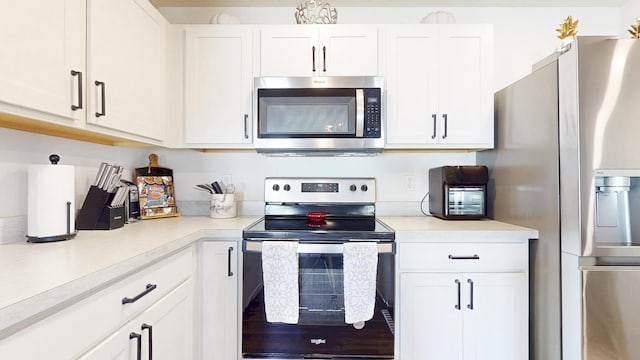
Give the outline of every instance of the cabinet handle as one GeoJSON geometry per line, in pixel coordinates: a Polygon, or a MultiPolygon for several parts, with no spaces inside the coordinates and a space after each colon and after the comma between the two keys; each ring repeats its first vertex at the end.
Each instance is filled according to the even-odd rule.
{"type": "Polygon", "coordinates": [[[437,124],[437,116],[436,114],[432,114],[433,124],[433,132],[431,138],[434,139],[436,138],[437,124]]]}
{"type": "Polygon", "coordinates": [[[455,309],[460,310],[461,308],[461,284],[459,280],[455,278],[455,282],[457,286],[457,304],[455,305],[455,309]]]}
{"type": "Polygon", "coordinates": [[[315,53],[316,47],[314,46],[312,46],[312,72],[314,72],[316,71],[315,62],[315,53]]]}
{"type": "Polygon", "coordinates": [[[131,332],[129,336],[129,339],[136,339],[137,343],[137,353],[136,360],[142,360],[142,351],[141,336],[143,335],[133,332],[131,332]]]}
{"type": "Polygon", "coordinates": [[[78,82],[77,81],[78,87],[78,105],[71,104],[71,108],[74,112],[75,111],[83,108],[83,104],[82,99],[83,98],[82,94],[83,90],[82,85],[83,82],[82,77],[82,72],[71,70],[71,76],[77,76],[78,82]]]}
{"type": "Polygon", "coordinates": [[[94,83],[96,87],[101,87],[101,112],[96,112],[95,115],[96,117],[105,116],[106,114],[105,93],[105,83],[97,80],[94,83]]]}
{"type": "Polygon", "coordinates": [[[152,351],[153,348],[152,343],[153,336],[152,331],[152,326],[148,324],[144,323],[143,323],[141,327],[142,332],[143,331],[148,330],[149,337],[148,338],[148,360],[153,360],[152,351]]]}
{"type": "Polygon", "coordinates": [[[446,139],[447,138],[448,122],[448,116],[447,114],[443,114],[444,124],[444,133],[442,137],[442,139],[446,139]]]}
{"type": "Polygon", "coordinates": [[[157,285],[153,284],[147,284],[145,290],[134,297],[132,298],[124,297],[122,300],[122,305],[126,304],[133,303],[137,301],[155,289],[156,289],[157,285]]]}
{"type": "Polygon", "coordinates": [[[231,260],[232,255],[233,247],[230,246],[228,249],[228,277],[232,277],[233,275],[231,262],[232,258],[231,260]]]}
{"type": "Polygon", "coordinates": [[[448,255],[448,258],[452,260],[478,260],[481,258],[476,254],[475,254],[472,256],[459,256],[451,255],[452,254],[448,255]]]}
{"type": "Polygon", "coordinates": [[[470,302],[467,306],[467,308],[473,310],[474,308],[474,283],[471,278],[466,281],[469,283],[470,289],[470,302]]]}
{"type": "Polygon", "coordinates": [[[244,138],[247,139],[249,138],[248,131],[248,114],[244,114],[244,138]]]}
{"type": "Polygon", "coordinates": [[[326,69],[326,46],[323,46],[323,72],[324,72],[328,71],[326,69]]]}

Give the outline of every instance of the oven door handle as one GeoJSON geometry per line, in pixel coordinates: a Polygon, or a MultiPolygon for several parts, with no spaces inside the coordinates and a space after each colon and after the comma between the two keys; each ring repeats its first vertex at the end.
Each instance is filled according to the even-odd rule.
{"type": "MultiPolygon", "coordinates": [[[[342,254],[344,250],[344,247],[342,243],[298,243],[298,253],[307,254],[342,254]]],[[[243,240],[243,252],[262,252],[262,241],[250,240],[243,240]]],[[[395,242],[378,242],[377,245],[379,254],[395,254],[395,242]]],[[[297,240],[285,239],[273,239],[268,241],[272,241],[276,240],[285,241],[295,241],[297,240]]]]}

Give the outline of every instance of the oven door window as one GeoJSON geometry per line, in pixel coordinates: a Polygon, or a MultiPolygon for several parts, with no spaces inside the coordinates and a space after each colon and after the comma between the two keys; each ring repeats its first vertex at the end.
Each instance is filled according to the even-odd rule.
{"type": "Polygon", "coordinates": [[[258,112],[258,121],[259,137],[264,138],[319,138],[354,137],[356,132],[356,98],[353,90],[333,89],[329,92],[325,89],[259,89],[258,112]]]}
{"type": "Polygon", "coordinates": [[[343,277],[342,254],[299,254],[299,284],[300,288],[299,298],[300,304],[299,325],[335,325],[344,326],[344,294],[343,277]]]}

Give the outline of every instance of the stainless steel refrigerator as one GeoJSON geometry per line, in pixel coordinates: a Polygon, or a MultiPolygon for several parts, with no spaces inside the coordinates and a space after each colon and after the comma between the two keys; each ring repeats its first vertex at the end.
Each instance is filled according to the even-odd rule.
{"type": "Polygon", "coordinates": [[[477,153],[477,163],[490,169],[488,217],[540,230],[540,239],[531,242],[530,358],[538,360],[623,360],[640,359],[640,193],[640,40],[599,37],[578,37],[568,48],[536,64],[531,74],[495,94],[496,130],[496,149],[477,153]]]}

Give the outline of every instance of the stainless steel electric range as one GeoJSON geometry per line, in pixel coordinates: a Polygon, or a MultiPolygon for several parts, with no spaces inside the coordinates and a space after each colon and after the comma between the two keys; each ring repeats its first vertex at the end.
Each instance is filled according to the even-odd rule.
{"type": "Polygon", "coordinates": [[[243,230],[243,321],[242,350],[244,359],[394,359],[394,288],[395,232],[375,216],[376,182],[374,178],[266,178],[265,183],[265,217],[243,230]],[[297,241],[299,292],[299,319],[296,324],[272,323],[266,321],[263,289],[261,252],[264,241],[297,241]],[[360,329],[345,322],[342,255],[345,242],[375,242],[377,247],[378,257],[376,280],[376,294],[374,316],[360,329]]]}

